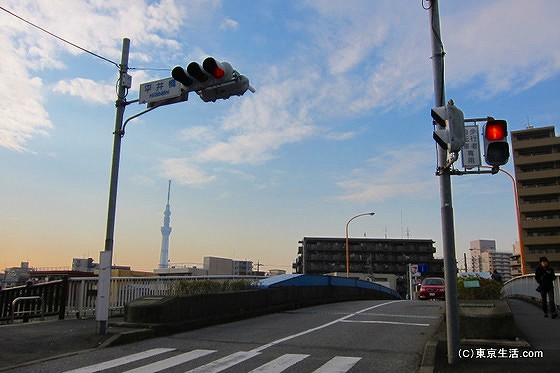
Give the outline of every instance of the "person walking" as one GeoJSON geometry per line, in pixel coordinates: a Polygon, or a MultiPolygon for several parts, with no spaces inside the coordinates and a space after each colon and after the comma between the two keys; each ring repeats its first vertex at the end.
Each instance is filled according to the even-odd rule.
{"type": "Polygon", "coordinates": [[[535,272],[535,278],[538,283],[537,291],[541,293],[542,307],[544,313],[544,317],[548,317],[547,299],[548,297],[548,304],[550,307],[551,315],[552,319],[557,317],[556,306],[554,296],[554,287],[553,282],[556,276],[553,269],[549,266],[547,258],[543,256],[539,258],[540,265],[537,268],[535,272]]]}

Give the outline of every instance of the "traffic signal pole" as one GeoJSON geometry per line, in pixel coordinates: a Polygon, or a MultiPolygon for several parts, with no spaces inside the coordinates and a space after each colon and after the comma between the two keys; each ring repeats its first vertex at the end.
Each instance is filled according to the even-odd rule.
{"type": "Polygon", "coordinates": [[[105,243],[104,250],[100,254],[97,296],[96,311],[97,334],[103,335],[107,334],[111,271],[112,265],[112,259],[116,210],[117,193],[121,143],[123,132],[123,120],[125,109],[127,104],[126,97],[126,88],[123,80],[127,74],[130,44],[130,40],[126,38],[123,41],[121,60],[119,72],[119,80],[116,104],[116,112],[112,162],[110,180],[110,185],[105,243]]]}
{"type": "MultiPolygon", "coordinates": [[[[453,364],[457,361],[459,348],[458,302],[457,295],[457,272],[455,247],[454,224],[452,201],[451,176],[448,172],[439,175],[440,181],[441,214],[442,238],[444,261],[446,320],[448,364],[453,364]]],[[[435,103],[435,107],[445,106],[444,65],[443,61],[444,53],[441,37],[438,0],[430,0],[430,27],[432,54],[432,60],[435,103]]],[[[447,150],[438,145],[438,164],[447,164],[447,150]]],[[[438,129],[445,129],[438,124],[438,129]]]]}

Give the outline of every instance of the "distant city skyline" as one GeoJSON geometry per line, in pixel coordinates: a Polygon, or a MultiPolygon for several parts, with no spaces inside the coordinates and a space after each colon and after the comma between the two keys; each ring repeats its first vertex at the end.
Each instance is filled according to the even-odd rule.
{"type": "MultiPolygon", "coordinates": [[[[436,148],[430,111],[434,104],[428,13],[421,2],[378,0],[284,2],[279,0],[251,2],[251,12],[246,12],[247,1],[169,1],[97,2],[78,0],[5,0],[0,11],[1,43],[0,137],[0,268],[13,267],[25,260],[35,267],[71,266],[72,258],[98,258],[104,248],[118,71],[123,38],[129,38],[132,85],[126,98],[129,102],[138,98],[140,84],[170,76],[171,68],[211,56],[227,62],[248,78],[257,92],[207,103],[191,92],[188,101],[159,108],[128,122],[122,142],[116,217],[113,263],[151,272],[158,267],[162,241],[161,230],[168,180],[173,180],[172,233],[169,238],[170,263],[199,263],[205,255],[264,263],[263,269],[278,268],[290,271],[298,249],[298,241],[307,236],[342,237],[349,217],[373,210],[376,215],[351,222],[349,236],[434,239],[437,257],[442,257],[439,185],[436,171],[436,148]],[[62,41],[17,18],[7,10],[77,46],[62,41]]],[[[560,38],[556,15],[560,13],[560,2],[553,0],[490,0],[473,5],[469,2],[441,2],[440,10],[445,59],[446,95],[470,118],[491,116],[508,121],[508,131],[559,124],[560,49],[554,47],[560,38]]],[[[498,251],[510,251],[518,238],[512,182],[501,174],[452,176],[457,260],[461,260],[471,240],[495,239],[498,251]]],[[[133,102],[125,109],[125,120],[147,108],[133,102]]],[[[513,173],[512,159],[503,169],[513,173]]]]}

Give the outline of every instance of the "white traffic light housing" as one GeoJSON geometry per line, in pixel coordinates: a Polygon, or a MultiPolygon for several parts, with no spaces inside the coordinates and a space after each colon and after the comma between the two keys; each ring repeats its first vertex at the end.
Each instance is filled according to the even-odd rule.
{"type": "Polygon", "coordinates": [[[173,78],[181,83],[185,92],[195,91],[201,98],[204,102],[215,101],[218,99],[227,99],[234,95],[243,95],[248,89],[254,92],[254,89],[250,86],[248,78],[235,71],[229,63],[216,61],[213,57],[208,57],[203,61],[202,66],[196,62],[190,62],[186,69],[180,66],[173,68],[171,74],[173,78]]]}
{"type": "Polygon", "coordinates": [[[493,166],[499,166],[504,165],[508,162],[510,154],[509,149],[509,144],[507,140],[508,133],[507,132],[507,122],[504,120],[496,120],[493,118],[489,117],[483,129],[484,159],[487,164],[493,166]]]}
{"type": "Polygon", "coordinates": [[[451,99],[448,104],[444,106],[432,108],[431,111],[431,115],[434,120],[441,128],[434,131],[433,136],[434,140],[443,148],[451,152],[458,152],[463,146],[465,142],[465,134],[464,115],[462,111],[454,105],[453,101],[451,99]]]}

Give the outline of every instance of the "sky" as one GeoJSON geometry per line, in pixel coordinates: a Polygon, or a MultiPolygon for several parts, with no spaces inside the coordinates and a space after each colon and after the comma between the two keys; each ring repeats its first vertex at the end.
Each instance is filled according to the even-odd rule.
{"type": "MultiPolygon", "coordinates": [[[[76,46],[60,40],[0,9],[0,80],[0,268],[14,267],[27,260],[32,267],[70,267],[73,258],[98,258],[105,242],[118,70],[124,37],[130,39],[129,73],[133,80],[126,101],[138,99],[139,84],[169,77],[172,67],[213,56],[249,78],[257,92],[206,103],[192,92],[188,101],[160,107],[128,123],[121,150],[113,262],[149,272],[158,267],[168,179],[171,183],[171,210],[170,263],[200,264],[207,255],[259,262],[262,270],[283,269],[290,273],[302,237],[344,237],[347,220],[358,214],[375,211],[375,215],[356,218],[349,226],[350,237],[433,239],[437,250],[435,256],[442,257],[439,179],[435,174],[437,157],[430,111],[434,104],[428,1],[392,0],[297,0],[159,0],[1,0],[0,6],[76,46]]],[[[557,125],[560,114],[560,29],[557,24],[560,8],[558,0],[490,0],[482,2],[442,1],[440,7],[442,38],[445,50],[445,99],[452,99],[468,118],[493,117],[507,120],[509,130],[557,125]]],[[[495,239],[498,251],[511,251],[518,236],[512,182],[505,174],[452,176],[456,256],[461,262],[471,240],[495,239]]],[[[125,120],[145,109],[146,104],[130,103],[125,110],[125,120]]],[[[503,169],[513,174],[513,159],[503,169]]]]}

